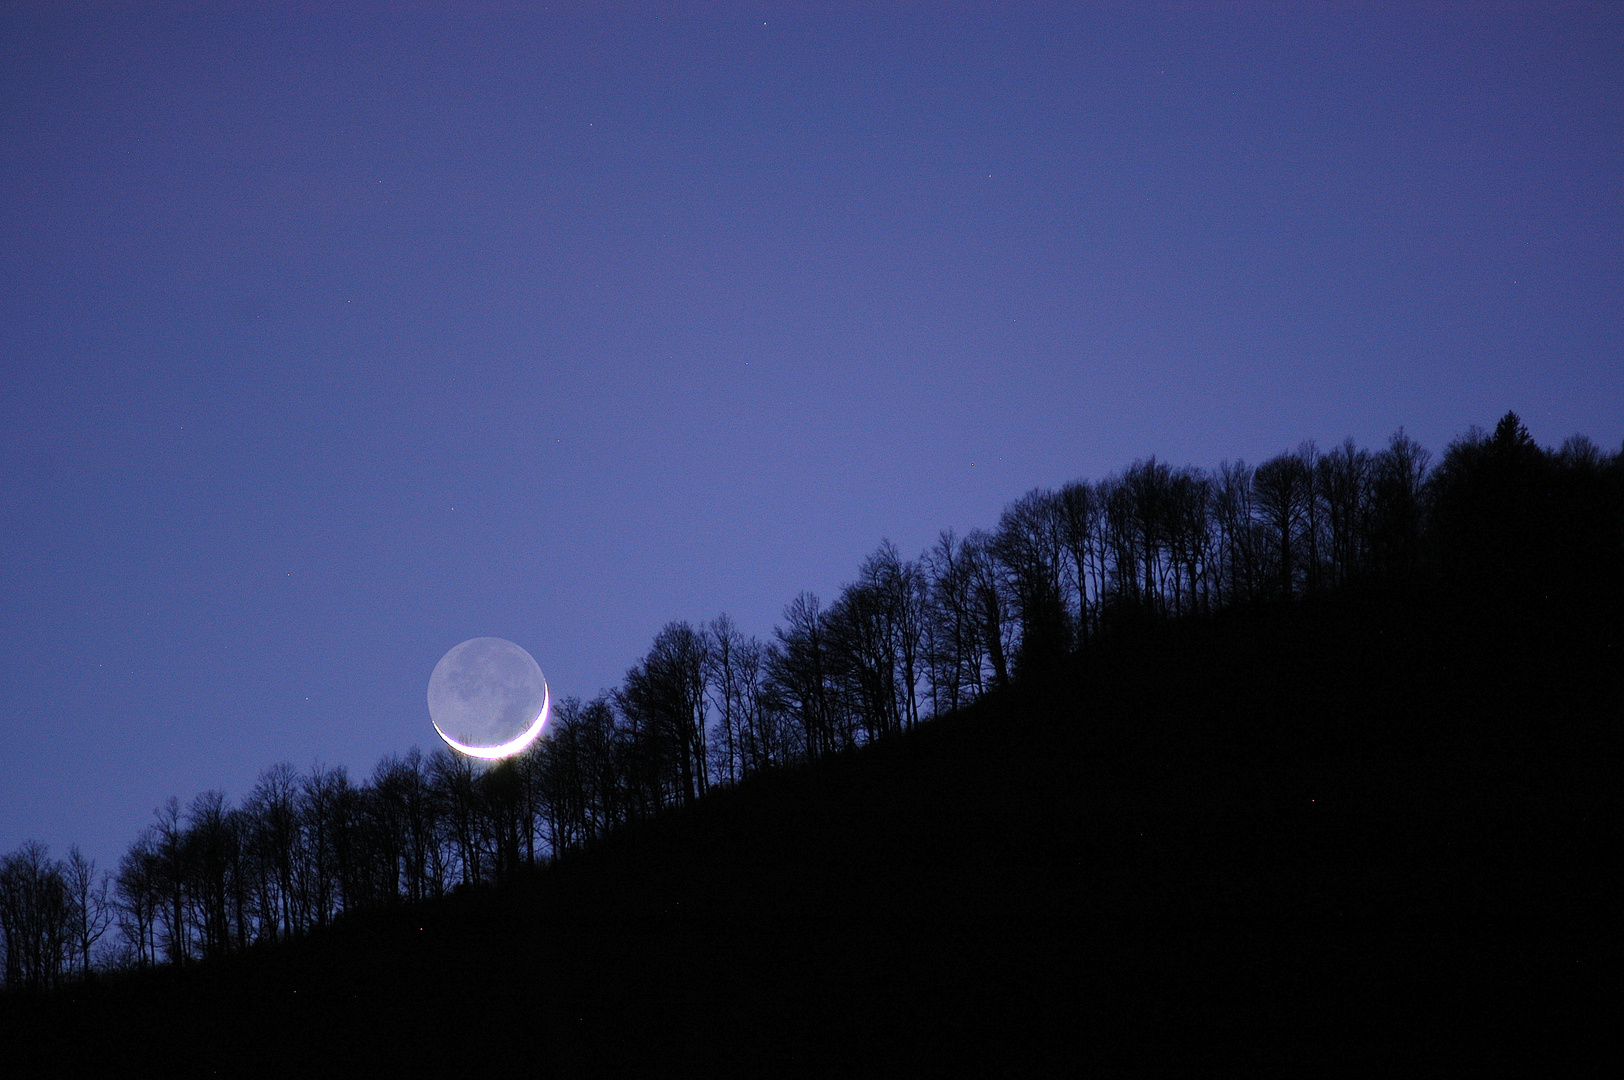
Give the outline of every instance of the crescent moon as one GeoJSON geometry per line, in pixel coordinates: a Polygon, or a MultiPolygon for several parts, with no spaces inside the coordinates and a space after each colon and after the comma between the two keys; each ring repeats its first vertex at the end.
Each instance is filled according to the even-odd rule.
{"type": "Polygon", "coordinates": [[[452,738],[434,724],[437,733],[452,748],[466,755],[488,760],[496,760],[516,754],[527,748],[541,733],[548,718],[550,706],[550,692],[543,680],[544,700],[540,713],[534,723],[517,737],[500,745],[488,747],[477,747],[464,744],[452,738]]]}

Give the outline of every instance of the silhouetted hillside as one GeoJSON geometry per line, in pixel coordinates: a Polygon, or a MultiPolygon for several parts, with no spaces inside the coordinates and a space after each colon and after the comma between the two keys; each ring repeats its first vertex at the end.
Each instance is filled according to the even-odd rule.
{"type": "Polygon", "coordinates": [[[429,1074],[509,1068],[533,1075],[796,1070],[831,1075],[944,1070],[1068,1074],[1091,1062],[1126,1071],[1503,1067],[1534,1054],[1545,1072],[1569,1073],[1599,1047],[1617,1000],[1618,733],[1624,648],[1616,596],[1486,602],[1414,586],[1231,610],[1211,619],[1126,630],[1065,668],[984,697],[971,708],[854,751],[788,770],[763,772],[507,884],[353,918],[299,940],[193,967],[102,980],[58,998],[5,1000],[6,1075],[164,1072],[173,1075],[429,1074]]]}
{"type": "Polygon", "coordinates": [[[342,771],[273,767],[237,809],[216,792],[164,808],[119,867],[117,908],[135,970],[87,979],[89,940],[71,953],[74,905],[66,871],[29,846],[2,864],[8,990],[0,1023],[14,1067],[71,1074],[430,1074],[478,1068],[577,1073],[966,1071],[1070,1074],[1089,1062],[1121,1071],[1448,1067],[1457,1072],[1536,1054],[1541,1071],[1574,1072],[1598,1046],[1616,999],[1620,725],[1624,714],[1624,461],[1579,439],[1542,451],[1510,413],[1491,435],[1469,431],[1429,475],[1426,453],[1400,434],[1378,455],[1345,444],[1207,472],[1139,461],[1119,477],[1028,494],[1008,507],[996,533],[943,539],[916,562],[884,544],[831,607],[799,596],[770,645],[742,637],[728,620],[667,626],[613,695],[565,703],[550,741],[487,773],[447,754],[390,759],[358,786],[342,771]]]}

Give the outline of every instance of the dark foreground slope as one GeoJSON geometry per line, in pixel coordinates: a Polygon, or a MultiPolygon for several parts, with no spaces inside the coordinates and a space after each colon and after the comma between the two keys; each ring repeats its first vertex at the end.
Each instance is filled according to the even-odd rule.
{"type": "Polygon", "coordinates": [[[1217,624],[1154,632],[1093,653],[1086,663],[900,739],[821,766],[755,780],[513,885],[350,924],[290,948],[187,971],[78,990],[69,1000],[9,1001],[2,1023],[10,1069],[90,1073],[420,1075],[504,1069],[519,1075],[776,1071],[863,1075],[897,1071],[1069,1074],[1090,1063],[1128,1072],[1510,1067],[1536,1056],[1545,1072],[1570,1074],[1597,1060],[1620,1000],[1617,892],[1621,636],[1612,609],[1468,611],[1461,604],[1388,595],[1230,615],[1217,624]]]}

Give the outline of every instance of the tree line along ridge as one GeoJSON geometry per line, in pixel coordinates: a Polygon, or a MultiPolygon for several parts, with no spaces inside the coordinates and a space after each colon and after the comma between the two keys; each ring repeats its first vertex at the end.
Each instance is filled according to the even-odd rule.
{"type": "Polygon", "coordinates": [[[1176,468],[1150,457],[1104,479],[1030,491],[1008,505],[994,529],[944,533],[915,559],[885,540],[829,604],[803,592],[767,640],[742,633],[725,614],[699,626],[681,620],[665,626],[615,690],[557,702],[547,736],[521,755],[489,768],[441,748],[387,756],[359,782],[342,767],[272,765],[235,806],[219,790],[165,802],[112,870],[99,870],[74,847],[63,860],[33,841],[0,858],[0,970],[7,991],[48,991],[105,970],[176,966],[298,937],[356,911],[424,900],[585,849],[610,832],[763,772],[850,751],[951,713],[1012,682],[1044,674],[1131,626],[1202,618],[1238,606],[1287,602],[1373,582],[1418,576],[1465,592],[1577,595],[1618,570],[1624,550],[1624,448],[1609,454],[1581,435],[1552,450],[1537,445],[1513,412],[1490,433],[1473,428],[1450,445],[1438,463],[1402,430],[1375,452],[1346,441],[1326,452],[1309,443],[1260,463],[1176,468]]]}

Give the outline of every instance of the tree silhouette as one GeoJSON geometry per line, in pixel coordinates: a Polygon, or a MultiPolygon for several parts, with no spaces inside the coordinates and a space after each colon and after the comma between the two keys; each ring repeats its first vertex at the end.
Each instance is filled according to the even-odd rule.
{"type": "MultiPolygon", "coordinates": [[[[628,671],[620,695],[621,706],[660,758],[655,768],[656,775],[673,766],[676,774],[675,797],[682,802],[691,802],[703,794],[708,782],[708,762],[705,715],[705,673],[709,648],[704,635],[685,622],[673,622],[661,630],[645,658],[628,671]]],[[[667,781],[661,777],[654,802],[657,806],[668,802],[667,781]]]]}
{"type": "Polygon", "coordinates": [[[798,722],[808,757],[815,759],[833,752],[843,746],[842,732],[838,732],[834,695],[831,685],[831,659],[829,654],[826,616],[815,594],[802,593],[784,609],[786,625],[775,630],[778,646],[769,657],[768,666],[773,694],[798,722]]]}
{"type": "Polygon", "coordinates": [[[0,942],[4,948],[4,974],[6,987],[35,992],[52,988],[62,982],[73,948],[75,915],[70,886],[61,865],[51,859],[45,845],[30,841],[0,860],[0,942]]]}
{"type": "Polygon", "coordinates": [[[98,875],[94,860],[86,858],[75,844],[60,869],[69,898],[69,943],[79,962],[79,975],[88,979],[92,970],[92,950],[112,924],[113,912],[109,899],[110,877],[105,871],[98,875]]]}
{"type": "Polygon", "coordinates": [[[1015,673],[1023,675],[1056,669],[1071,647],[1071,622],[1066,611],[1062,582],[1066,560],[1064,542],[1066,520],[1059,500],[1046,490],[1034,489],[1005,509],[992,540],[991,553],[1003,569],[1001,575],[1020,625],[1020,636],[1015,657],[1015,673]]]}

